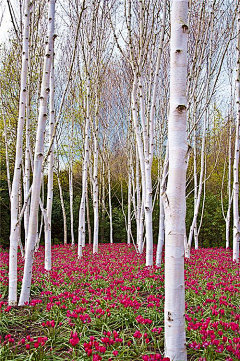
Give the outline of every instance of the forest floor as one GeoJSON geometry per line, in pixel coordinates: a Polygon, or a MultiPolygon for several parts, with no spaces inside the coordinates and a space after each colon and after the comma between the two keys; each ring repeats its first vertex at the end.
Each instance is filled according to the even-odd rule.
{"type": "MultiPolygon", "coordinates": [[[[133,360],[163,360],[164,336],[163,324],[164,294],[164,267],[144,267],[145,255],[137,255],[133,247],[123,244],[99,245],[99,254],[92,255],[92,248],[86,245],[82,260],[77,260],[77,247],[55,245],[52,250],[52,270],[48,272],[44,270],[44,248],[40,247],[35,256],[30,305],[22,307],[7,307],[8,265],[8,253],[1,249],[0,258],[0,280],[1,284],[0,297],[0,360],[30,360],[34,361],[45,360],[106,360],[110,361],[133,360]]],[[[239,266],[231,261],[232,252],[222,249],[202,249],[192,251],[191,260],[186,260],[185,269],[186,303],[186,320],[188,360],[231,361],[240,359],[239,302],[239,293],[240,281],[239,266]]],[[[19,254],[18,292],[20,292],[24,261],[19,254]]]]}

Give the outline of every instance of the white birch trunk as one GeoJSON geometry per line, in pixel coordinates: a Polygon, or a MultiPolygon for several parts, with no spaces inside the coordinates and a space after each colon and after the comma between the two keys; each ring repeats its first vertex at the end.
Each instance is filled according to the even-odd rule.
{"type": "Polygon", "coordinates": [[[164,316],[165,338],[165,356],[170,358],[171,361],[187,361],[185,325],[185,296],[184,273],[184,239],[186,207],[185,193],[187,158],[187,135],[186,131],[187,111],[186,89],[187,77],[187,48],[188,28],[187,24],[188,12],[188,0],[173,0],[171,16],[170,68],[170,106],[168,130],[169,154],[169,170],[167,190],[164,197],[166,237],[165,244],[165,303],[164,316]]]}
{"type": "Polygon", "coordinates": [[[225,220],[226,224],[226,249],[228,249],[230,245],[229,239],[230,229],[230,216],[231,212],[232,196],[231,186],[232,174],[232,153],[231,149],[232,139],[232,125],[231,123],[232,119],[230,119],[229,139],[228,159],[228,208],[226,218],[225,220]]]}
{"type": "Polygon", "coordinates": [[[53,54],[53,40],[54,30],[55,8],[55,0],[49,0],[49,11],[48,16],[49,22],[48,31],[48,35],[46,43],[46,48],[42,81],[41,90],[39,113],[37,132],[35,150],[33,180],[31,204],[30,210],[29,229],[28,235],[23,278],[19,304],[21,306],[29,302],[31,284],[33,259],[36,238],[37,230],[37,219],[38,213],[41,182],[42,165],[44,149],[44,138],[47,113],[47,105],[49,86],[51,65],[53,54]]]}
{"type": "Polygon", "coordinates": [[[30,118],[29,120],[30,114],[30,105],[29,88],[28,91],[28,103],[26,107],[26,141],[25,160],[25,164],[24,185],[24,203],[26,203],[26,208],[24,214],[24,219],[25,239],[25,248],[26,250],[28,231],[29,225],[30,205],[30,198],[27,199],[30,187],[30,173],[31,169],[30,158],[30,123],[29,125],[30,118]]]}
{"type": "MultiPolygon", "coordinates": [[[[101,237],[101,243],[104,243],[104,233],[105,215],[106,210],[105,201],[105,163],[103,157],[102,159],[102,196],[101,194],[102,202],[102,220],[101,237]]],[[[103,143],[103,147],[105,150],[105,143],[103,143]]]]}
{"type": "Polygon", "coordinates": [[[161,182],[160,189],[160,195],[159,200],[160,204],[159,215],[159,225],[158,242],[156,256],[156,266],[161,267],[162,255],[162,251],[164,243],[165,235],[165,217],[163,199],[163,194],[165,193],[166,189],[167,178],[169,166],[169,159],[168,146],[167,146],[164,164],[161,182]]]}
{"type": "Polygon", "coordinates": [[[136,199],[137,203],[136,208],[136,218],[137,238],[137,242],[138,250],[140,254],[142,253],[143,235],[143,224],[141,224],[141,201],[140,182],[139,163],[139,157],[137,147],[136,149],[136,199]]]}
{"type": "Polygon", "coordinates": [[[98,168],[98,141],[97,137],[98,131],[98,126],[96,123],[94,131],[94,156],[93,177],[93,199],[94,219],[94,224],[93,245],[93,254],[98,252],[98,243],[99,223],[99,214],[98,193],[98,172],[97,174],[98,168]]]}
{"type": "Polygon", "coordinates": [[[68,244],[67,243],[67,223],[66,212],[65,208],[63,195],[61,183],[59,175],[59,172],[57,172],[57,176],[59,191],[60,199],[62,210],[63,218],[64,234],[64,245],[68,244]]]}
{"type": "Polygon", "coordinates": [[[86,204],[87,216],[88,232],[88,240],[90,245],[92,242],[92,237],[91,226],[90,217],[89,206],[88,191],[88,185],[86,185],[86,204]]]}
{"type": "MultiPolygon", "coordinates": [[[[127,234],[127,244],[130,245],[131,241],[131,197],[132,185],[131,170],[129,166],[128,175],[128,217],[127,234]]],[[[130,156],[131,158],[131,153],[130,156]]]]}
{"type": "Polygon", "coordinates": [[[71,241],[72,247],[75,243],[74,236],[74,226],[73,207],[73,133],[74,127],[73,116],[72,114],[71,125],[71,131],[70,150],[70,155],[69,174],[69,187],[70,205],[70,211],[71,229],[71,241]]]}
{"type": "Polygon", "coordinates": [[[112,210],[111,193],[111,177],[110,168],[110,164],[108,164],[108,185],[109,201],[109,214],[110,230],[110,244],[113,244],[113,227],[112,210]]]}
{"type": "Polygon", "coordinates": [[[237,65],[236,88],[236,94],[237,116],[236,128],[235,149],[234,155],[233,174],[233,261],[239,263],[239,243],[240,239],[239,228],[239,174],[238,176],[239,168],[239,153],[240,131],[240,4],[238,5],[237,28],[237,65]]]}
{"type": "MultiPolygon", "coordinates": [[[[48,179],[47,198],[46,217],[47,225],[45,222],[45,269],[49,271],[51,268],[51,222],[52,214],[53,192],[53,178],[54,156],[54,141],[52,144],[48,162],[48,179]]],[[[52,63],[50,83],[50,106],[49,129],[49,144],[52,138],[54,129],[55,121],[54,92],[55,94],[54,83],[54,60],[53,58],[52,63]]],[[[54,47],[53,50],[54,52],[54,47]]]]}
{"type": "Polygon", "coordinates": [[[24,19],[24,27],[23,36],[22,57],[21,83],[19,107],[19,111],[17,135],[16,153],[11,195],[11,227],[10,238],[9,261],[9,288],[8,301],[9,305],[17,305],[17,261],[18,239],[18,225],[16,228],[16,224],[18,219],[18,193],[19,183],[21,176],[21,169],[23,141],[23,134],[25,113],[25,109],[27,98],[27,92],[26,85],[27,79],[28,59],[29,37],[29,21],[30,17],[29,0],[25,0],[24,19]]]}
{"type": "Polygon", "coordinates": [[[151,167],[151,163],[147,161],[146,166],[146,192],[144,208],[145,213],[145,217],[146,239],[146,266],[152,266],[153,264],[153,238],[152,217],[152,188],[151,167]]]}
{"type": "Polygon", "coordinates": [[[164,243],[165,231],[165,219],[163,203],[161,195],[159,201],[160,202],[159,213],[160,211],[159,220],[159,226],[158,241],[156,255],[156,265],[157,267],[161,267],[162,255],[162,251],[164,243]]]}
{"type": "MultiPolygon", "coordinates": [[[[196,125],[194,128],[194,145],[193,149],[194,163],[194,215],[197,211],[198,195],[198,188],[197,169],[197,148],[196,129],[196,125]]],[[[195,244],[195,249],[198,249],[198,235],[197,222],[197,218],[194,224],[194,229],[193,229],[195,244]]],[[[195,117],[194,118],[195,120],[195,117]]]]}
{"type": "Polygon", "coordinates": [[[82,180],[82,194],[79,212],[79,217],[78,240],[78,257],[81,258],[82,256],[82,247],[84,243],[85,245],[85,234],[84,230],[85,220],[85,204],[87,185],[87,181],[89,157],[89,135],[90,113],[90,78],[88,74],[87,81],[87,89],[86,112],[85,129],[84,134],[84,157],[83,161],[82,180]]]}
{"type": "MultiPolygon", "coordinates": [[[[21,212],[22,206],[22,186],[21,177],[20,180],[19,184],[18,199],[18,214],[22,213],[21,212]]],[[[18,244],[20,248],[22,257],[24,257],[24,252],[22,243],[21,238],[21,222],[22,221],[18,222],[18,244]]]]}
{"type": "MultiPolygon", "coordinates": [[[[139,220],[138,245],[138,248],[140,255],[143,251],[143,222],[144,212],[146,193],[146,178],[145,171],[144,156],[144,152],[143,143],[141,138],[141,134],[138,123],[137,100],[137,91],[138,87],[137,76],[134,72],[134,79],[132,93],[132,110],[133,120],[136,138],[138,154],[140,163],[141,176],[142,192],[142,200],[141,209],[139,213],[138,212],[139,220]]],[[[138,188],[139,190],[140,188],[140,182],[138,188]]],[[[146,135],[146,130],[145,133],[146,135]]],[[[146,257],[147,259],[147,254],[146,257]]]]}
{"type": "MultiPolygon", "coordinates": [[[[197,184],[197,179],[194,180],[194,215],[192,223],[190,228],[187,247],[185,251],[185,256],[190,259],[190,252],[193,235],[194,233],[195,243],[195,249],[198,249],[198,239],[197,220],[201,199],[203,182],[205,157],[205,147],[206,133],[207,119],[208,111],[206,110],[204,118],[203,129],[202,139],[201,156],[201,167],[199,180],[199,184],[197,184]],[[197,189],[197,185],[198,187],[198,192],[197,189]]],[[[194,164],[195,162],[194,171],[194,177],[197,178],[197,176],[196,153],[195,155],[194,164]]]]}
{"type": "Polygon", "coordinates": [[[86,210],[86,196],[85,194],[85,198],[83,210],[83,217],[82,221],[83,223],[82,222],[83,230],[83,236],[82,245],[83,249],[85,247],[86,239],[86,216],[85,218],[86,210]]]}

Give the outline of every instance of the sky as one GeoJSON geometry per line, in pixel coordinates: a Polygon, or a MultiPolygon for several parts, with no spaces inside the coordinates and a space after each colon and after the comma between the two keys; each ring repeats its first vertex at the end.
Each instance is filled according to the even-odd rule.
{"type": "Polygon", "coordinates": [[[2,17],[2,21],[0,27],[0,42],[4,41],[4,40],[6,37],[7,32],[12,26],[11,20],[9,12],[7,5],[7,0],[0,0],[0,20],[2,17]]]}

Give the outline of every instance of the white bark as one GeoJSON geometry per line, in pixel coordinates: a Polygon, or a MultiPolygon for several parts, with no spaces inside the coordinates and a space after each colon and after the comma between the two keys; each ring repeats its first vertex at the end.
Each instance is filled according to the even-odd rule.
{"type": "Polygon", "coordinates": [[[28,88],[28,103],[26,107],[26,141],[25,160],[25,164],[24,185],[24,203],[26,203],[26,208],[24,214],[24,219],[25,239],[25,249],[26,249],[28,233],[29,224],[30,206],[30,198],[26,199],[29,192],[30,186],[30,173],[31,169],[30,158],[30,123],[29,125],[30,119],[30,105],[29,86],[28,88]]]}
{"type": "Polygon", "coordinates": [[[173,0],[171,16],[170,68],[170,105],[168,131],[169,153],[169,170],[167,190],[164,196],[166,237],[165,238],[165,303],[164,316],[165,338],[165,356],[170,358],[171,361],[187,361],[185,325],[185,297],[184,274],[184,239],[186,207],[185,193],[187,158],[187,136],[186,132],[187,108],[186,92],[187,72],[187,48],[188,28],[187,24],[188,12],[188,0],[173,0]]]}
{"type": "MultiPolygon", "coordinates": [[[[51,268],[51,222],[52,214],[53,192],[53,178],[54,156],[54,144],[53,142],[51,149],[48,162],[48,173],[47,204],[46,211],[45,234],[45,269],[49,271],[51,268]]],[[[49,133],[49,142],[50,144],[53,134],[54,127],[55,121],[54,98],[55,89],[54,91],[54,67],[53,58],[52,63],[50,83],[50,102],[49,133]]]]}
{"type": "MultiPolygon", "coordinates": [[[[198,187],[197,168],[197,146],[196,131],[196,127],[194,127],[194,143],[193,148],[194,166],[194,217],[195,223],[194,221],[193,232],[191,227],[190,231],[191,237],[192,239],[192,232],[194,233],[195,247],[195,249],[198,249],[198,236],[197,217],[195,220],[195,214],[198,215],[197,205],[198,203],[198,187]]],[[[195,120],[195,115],[194,118],[195,120]]]]}
{"type": "MultiPolygon", "coordinates": [[[[104,243],[104,233],[105,215],[106,211],[105,198],[105,161],[102,157],[102,178],[102,193],[101,197],[102,201],[101,203],[102,209],[102,219],[101,236],[101,243],[104,243]]],[[[103,148],[105,149],[105,141],[103,144],[103,148]]]]}
{"type": "Polygon", "coordinates": [[[79,212],[79,217],[78,240],[78,257],[81,258],[82,256],[82,247],[84,243],[85,245],[85,234],[84,230],[85,220],[85,204],[87,185],[88,166],[89,160],[89,135],[90,113],[90,78],[88,73],[87,80],[87,88],[86,111],[85,129],[84,134],[84,157],[83,161],[82,180],[82,194],[79,212]]]}
{"type": "Polygon", "coordinates": [[[165,232],[165,216],[164,211],[163,196],[166,190],[167,177],[168,173],[169,163],[169,159],[168,146],[167,146],[164,164],[162,175],[160,190],[160,195],[159,200],[160,204],[159,217],[159,227],[158,240],[156,256],[156,266],[161,267],[162,254],[163,244],[164,246],[165,232]]]}
{"type": "Polygon", "coordinates": [[[74,131],[73,127],[74,123],[73,116],[72,114],[71,124],[70,151],[69,173],[69,187],[70,205],[70,210],[71,228],[71,244],[73,245],[75,244],[74,235],[74,227],[73,208],[73,129],[74,131]]]}
{"type": "MultiPolygon", "coordinates": [[[[145,165],[144,162],[144,153],[143,142],[142,142],[140,129],[138,124],[137,99],[137,88],[138,90],[137,76],[138,75],[134,74],[134,79],[132,93],[132,110],[133,120],[136,138],[138,154],[140,163],[141,176],[142,192],[142,204],[140,212],[138,207],[138,211],[139,222],[138,243],[138,248],[140,253],[142,253],[143,249],[143,214],[142,209],[145,205],[146,187],[145,165]]],[[[137,184],[137,192],[140,189],[140,184],[141,183],[137,184]]],[[[137,159],[137,166],[139,164],[137,159]]],[[[145,256],[149,259],[148,255],[145,256]]],[[[144,133],[146,134],[146,130],[144,133]]],[[[138,197],[138,193],[137,193],[137,197],[138,197]]],[[[138,172],[139,174],[139,169],[138,172]]],[[[138,181],[139,177],[137,180],[138,181]]],[[[139,207],[139,202],[138,205],[139,207]]]]}
{"type": "Polygon", "coordinates": [[[158,241],[156,255],[156,266],[161,267],[162,255],[162,251],[164,243],[165,231],[165,219],[163,203],[161,195],[159,198],[160,206],[159,213],[159,226],[158,241]]]}
{"type": "Polygon", "coordinates": [[[48,19],[49,21],[45,55],[42,81],[38,122],[37,131],[34,162],[33,181],[32,194],[30,212],[29,227],[26,253],[22,286],[19,303],[20,307],[29,301],[32,273],[33,257],[37,231],[37,219],[39,206],[39,202],[41,183],[41,178],[43,158],[44,148],[44,138],[47,113],[47,105],[49,86],[51,65],[53,54],[53,40],[54,30],[55,8],[55,0],[49,0],[49,8],[48,19]]]}
{"type": "Polygon", "coordinates": [[[23,141],[23,134],[25,114],[25,109],[27,97],[26,85],[27,79],[28,60],[29,34],[29,28],[30,10],[29,6],[30,0],[25,0],[24,17],[24,28],[23,35],[22,58],[21,81],[18,124],[17,135],[16,154],[14,172],[12,185],[11,200],[11,229],[10,238],[9,261],[9,288],[8,301],[9,305],[16,305],[17,301],[17,260],[18,238],[18,227],[15,227],[18,219],[18,191],[21,174],[21,169],[23,141]]]}
{"type": "MultiPolygon", "coordinates": [[[[22,206],[22,186],[21,177],[20,180],[19,184],[18,199],[18,214],[22,213],[21,212],[22,206]]],[[[24,252],[22,243],[21,238],[21,220],[18,224],[18,244],[20,248],[22,257],[24,257],[24,252]]]]}
{"type": "Polygon", "coordinates": [[[234,158],[233,171],[233,261],[239,263],[239,244],[240,238],[239,229],[240,231],[239,222],[239,205],[238,207],[239,199],[239,177],[238,173],[239,169],[239,155],[240,133],[240,4],[238,4],[237,29],[237,64],[236,87],[236,96],[237,114],[235,146],[234,158]]]}
{"type": "Polygon", "coordinates": [[[86,195],[85,198],[83,210],[83,224],[82,222],[83,228],[83,236],[82,245],[83,249],[85,247],[86,239],[86,216],[85,218],[86,210],[86,195]]]}
{"type": "Polygon", "coordinates": [[[197,189],[197,176],[196,151],[196,145],[195,143],[194,150],[194,178],[195,176],[194,185],[194,214],[192,223],[190,228],[188,242],[187,247],[185,251],[185,256],[190,259],[190,252],[193,235],[194,233],[195,245],[195,249],[198,249],[198,238],[197,219],[200,205],[202,192],[203,182],[205,157],[205,147],[206,133],[207,119],[208,111],[206,110],[204,118],[203,127],[202,141],[201,154],[201,167],[198,188],[198,192],[197,189]]]}
{"type": "MultiPolygon", "coordinates": [[[[132,185],[131,170],[129,166],[128,173],[128,217],[127,234],[127,244],[130,245],[131,241],[131,201],[132,185]]],[[[131,158],[131,153],[130,155],[131,158]]],[[[129,151],[131,152],[131,150],[129,151]]]]}
{"type": "Polygon", "coordinates": [[[88,191],[88,185],[86,185],[86,204],[87,216],[88,232],[88,240],[90,245],[92,242],[92,237],[91,226],[90,217],[89,206],[88,191]]]}
{"type": "Polygon", "coordinates": [[[61,181],[59,175],[59,171],[57,172],[57,176],[59,191],[60,199],[61,203],[63,218],[64,234],[64,245],[68,244],[67,243],[67,223],[65,207],[64,202],[63,194],[62,190],[61,181]]]}
{"type": "MultiPolygon", "coordinates": [[[[231,187],[232,173],[232,153],[231,149],[232,139],[232,127],[231,123],[230,124],[229,135],[229,140],[228,159],[228,208],[226,218],[225,220],[226,224],[226,249],[228,249],[230,244],[229,242],[230,226],[230,217],[231,213],[232,195],[231,187]]],[[[230,119],[230,122],[233,120],[231,119],[230,119]]]]}
{"type": "MultiPolygon", "coordinates": [[[[98,138],[97,140],[98,132],[98,126],[97,121],[98,123],[97,117],[98,115],[96,110],[96,114],[95,125],[93,134],[94,140],[94,158],[92,186],[93,186],[93,199],[94,219],[94,224],[93,245],[93,253],[98,253],[98,245],[99,225],[99,217],[98,190],[98,138]]],[[[98,108],[98,103],[97,106],[98,108]]]]}
{"type": "Polygon", "coordinates": [[[111,177],[110,168],[110,164],[108,164],[108,186],[109,202],[109,214],[110,230],[110,244],[113,244],[113,227],[112,210],[111,193],[111,177]]]}
{"type": "Polygon", "coordinates": [[[141,212],[141,196],[140,181],[139,162],[139,157],[137,147],[136,149],[136,199],[137,203],[136,208],[136,220],[137,236],[137,240],[138,250],[141,255],[142,252],[143,246],[143,235],[144,225],[142,221],[141,212]]]}

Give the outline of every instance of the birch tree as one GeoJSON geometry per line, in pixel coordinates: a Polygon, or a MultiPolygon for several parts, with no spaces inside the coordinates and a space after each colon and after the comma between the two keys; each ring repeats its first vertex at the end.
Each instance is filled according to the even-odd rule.
{"type": "Polygon", "coordinates": [[[239,213],[239,177],[238,173],[239,167],[239,157],[240,135],[240,4],[238,4],[237,23],[237,63],[236,86],[236,105],[237,109],[236,124],[235,147],[234,155],[233,174],[233,261],[239,263],[239,244],[240,240],[239,213]]]}
{"type": "Polygon", "coordinates": [[[22,58],[21,83],[19,106],[19,111],[17,135],[15,164],[12,184],[11,197],[11,227],[10,238],[9,261],[9,288],[8,301],[9,305],[16,305],[17,301],[17,257],[18,241],[20,225],[17,225],[18,217],[18,199],[19,185],[21,177],[21,166],[23,154],[23,135],[25,116],[25,110],[27,99],[27,81],[28,59],[29,37],[30,4],[29,0],[25,0],[24,17],[24,28],[23,35],[22,58]]]}
{"type": "MultiPolygon", "coordinates": [[[[90,102],[91,98],[90,87],[90,83],[91,67],[90,69],[92,54],[92,46],[94,34],[94,17],[96,14],[92,7],[92,12],[89,29],[86,27],[81,33],[81,40],[82,54],[85,67],[86,96],[85,105],[85,112],[84,135],[84,148],[83,155],[82,178],[82,193],[79,211],[78,241],[78,257],[81,258],[82,256],[82,247],[85,242],[85,207],[86,195],[87,183],[89,160],[89,141],[90,119],[90,102]]],[[[89,12],[85,12],[85,22],[89,16],[89,12]]]]}
{"type": "Polygon", "coordinates": [[[161,267],[162,253],[165,237],[165,219],[164,206],[164,202],[163,195],[165,194],[166,190],[168,172],[169,164],[169,156],[168,147],[167,147],[162,175],[161,183],[160,188],[160,195],[159,200],[160,204],[159,215],[159,226],[158,241],[156,255],[156,266],[161,267]]]}
{"type": "Polygon", "coordinates": [[[171,15],[170,69],[170,105],[168,129],[169,155],[169,169],[167,189],[164,195],[164,202],[166,222],[165,253],[165,303],[164,314],[165,336],[165,356],[175,361],[187,361],[185,325],[185,298],[184,275],[184,239],[186,207],[185,193],[186,173],[187,165],[186,161],[188,148],[187,143],[186,123],[187,119],[187,101],[186,96],[187,68],[188,10],[188,0],[173,0],[171,15]]]}
{"type": "Polygon", "coordinates": [[[33,178],[32,193],[30,212],[29,227],[26,252],[22,285],[19,303],[20,307],[29,301],[32,273],[33,257],[37,231],[37,222],[39,203],[43,157],[44,149],[44,137],[47,114],[47,103],[50,84],[50,73],[53,54],[53,39],[54,31],[55,9],[55,0],[49,0],[48,25],[48,33],[47,38],[42,81],[39,111],[38,124],[35,149],[33,178]]]}
{"type": "Polygon", "coordinates": [[[75,244],[74,235],[74,229],[73,224],[74,220],[73,215],[73,149],[74,123],[73,114],[71,114],[71,130],[69,144],[69,159],[69,186],[70,204],[70,208],[71,228],[71,244],[73,245],[75,244]]]}
{"type": "MultiPolygon", "coordinates": [[[[53,191],[53,179],[54,157],[54,142],[51,147],[51,151],[49,156],[48,165],[48,174],[47,197],[46,217],[45,224],[45,269],[50,271],[51,267],[51,221],[52,213],[53,191]]],[[[50,104],[49,115],[50,113],[49,120],[49,142],[51,142],[54,126],[55,121],[54,98],[54,64],[52,59],[51,73],[50,82],[50,104]]],[[[54,47],[53,50],[54,53],[54,47]]]]}

